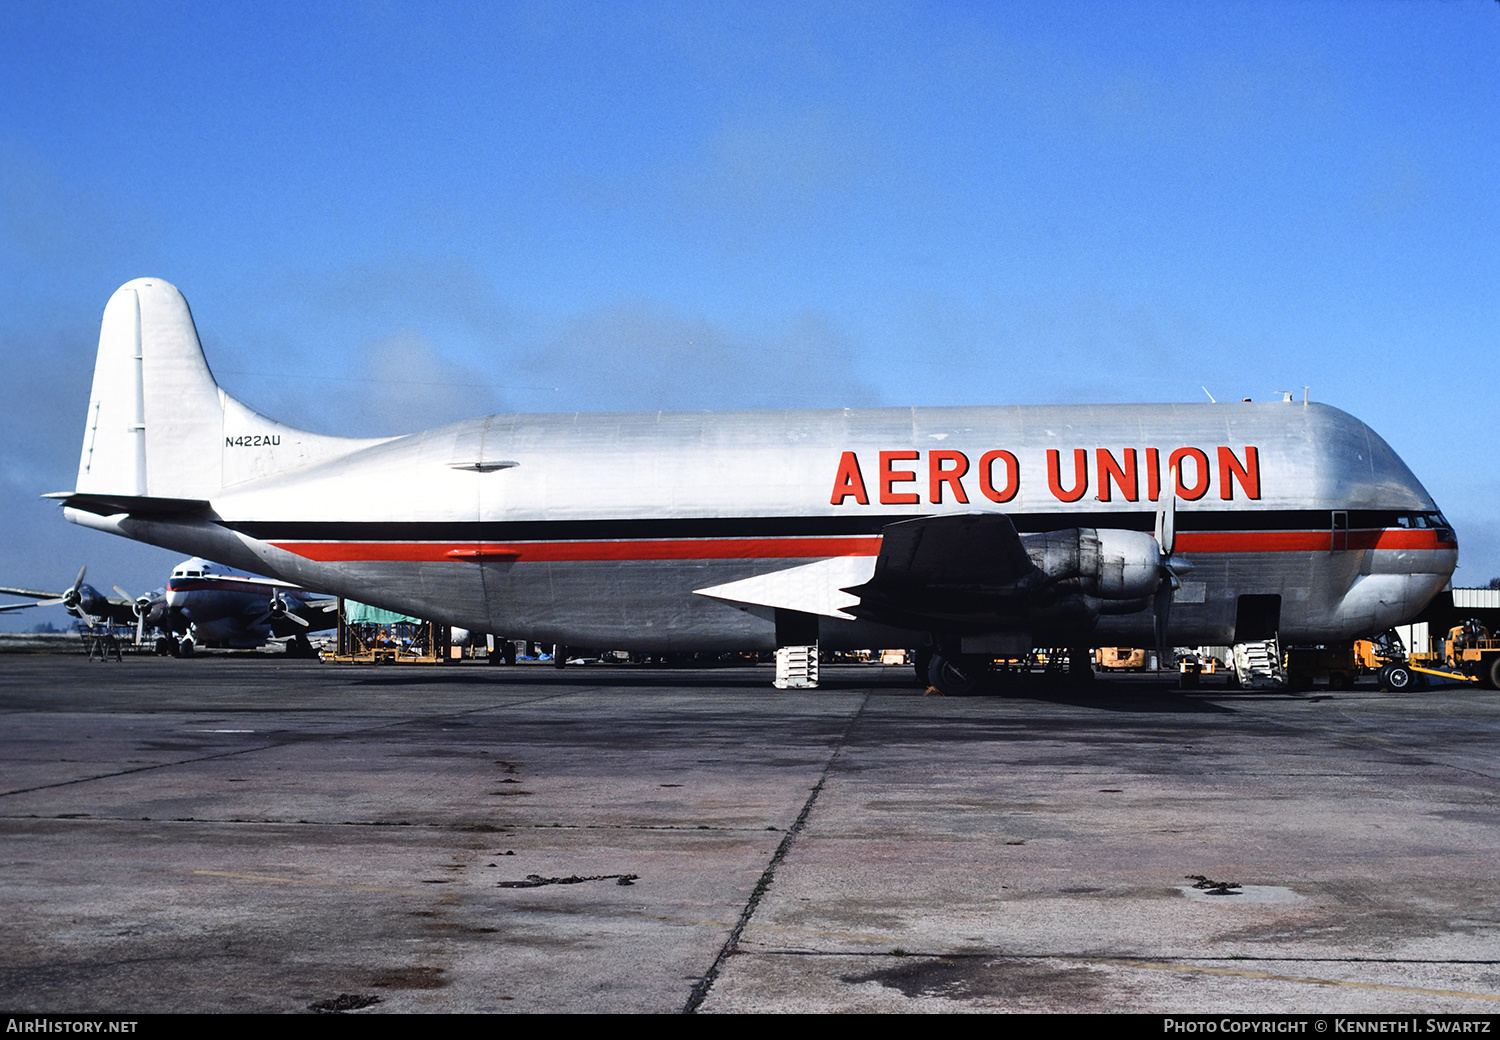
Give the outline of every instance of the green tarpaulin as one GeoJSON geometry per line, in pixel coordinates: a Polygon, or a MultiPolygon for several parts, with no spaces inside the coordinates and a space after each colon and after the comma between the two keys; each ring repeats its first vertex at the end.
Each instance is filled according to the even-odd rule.
{"type": "Polygon", "coordinates": [[[371,624],[388,625],[400,623],[420,623],[421,619],[350,600],[344,600],[344,617],[347,624],[371,624]]]}

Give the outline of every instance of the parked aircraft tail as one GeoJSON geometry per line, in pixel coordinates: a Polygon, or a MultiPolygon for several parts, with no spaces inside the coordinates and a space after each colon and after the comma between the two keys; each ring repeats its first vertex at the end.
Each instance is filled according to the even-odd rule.
{"type": "Polygon", "coordinates": [[[75,494],[113,499],[134,498],[207,501],[227,487],[348,453],[376,442],[325,436],[295,429],[262,416],[220,390],[207,364],[187,302],[176,287],[158,278],[133,279],[115,292],[105,307],[75,494]]]}

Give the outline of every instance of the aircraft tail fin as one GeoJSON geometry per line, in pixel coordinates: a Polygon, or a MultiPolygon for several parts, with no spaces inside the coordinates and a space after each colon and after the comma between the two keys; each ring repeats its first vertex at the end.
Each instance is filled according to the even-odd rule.
{"type": "Polygon", "coordinates": [[[132,498],[210,500],[223,488],[351,452],[374,442],[326,436],[298,430],[261,416],[220,389],[208,367],[188,304],[176,287],[157,278],[131,280],[113,294],[104,312],[75,494],[132,498]]]}

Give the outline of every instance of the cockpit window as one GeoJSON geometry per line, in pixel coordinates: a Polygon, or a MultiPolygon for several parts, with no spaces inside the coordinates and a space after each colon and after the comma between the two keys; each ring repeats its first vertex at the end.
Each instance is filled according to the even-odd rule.
{"type": "Polygon", "coordinates": [[[1440,513],[1420,513],[1416,514],[1404,514],[1397,517],[1397,525],[1403,528],[1423,530],[1428,529],[1442,529],[1452,527],[1440,513]]]}

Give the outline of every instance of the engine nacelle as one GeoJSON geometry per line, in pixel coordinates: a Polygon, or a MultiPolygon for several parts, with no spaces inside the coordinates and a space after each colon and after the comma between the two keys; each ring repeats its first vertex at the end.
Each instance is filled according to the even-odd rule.
{"type": "Polygon", "coordinates": [[[1108,601],[1139,601],[1154,595],[1161,581],[1161,554],[1156,540],[1149,534],[1129,530],[1081,528],[1022,536],[1021,541],[1032,562],[1042,572],[1049,586],[1061,585],[1066,589],[1108,601]]]}

